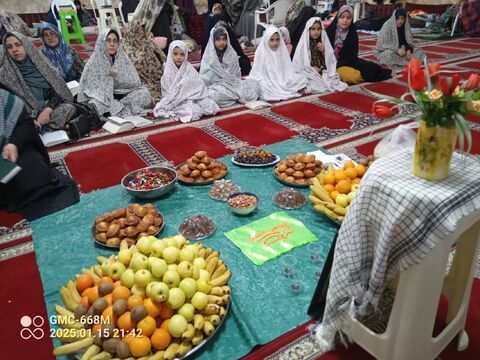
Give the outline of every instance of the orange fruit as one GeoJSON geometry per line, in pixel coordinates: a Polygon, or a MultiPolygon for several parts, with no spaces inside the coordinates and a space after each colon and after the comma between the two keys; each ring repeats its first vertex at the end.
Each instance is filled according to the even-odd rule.
{"type": "Polygon", "coordinates": [[[336,199],[336,198],[340,193],[337,191],[335,190],[331,192],[330,195],[330,196],[333,200],[334,202],[336,199]]]}
{"type": "Polygon", "coordinates": [[[121,281],[119,280],[115,281],[113,284],[114,288],[115,288],[122,285],[121,281]]]}
{"type": "Polygon", "coordinates": [[[141,334],[147,336],[148,336],[152,335],[155,330],[156,326],[156,321],[152,316],[148,315],[141,320],[137,323],[137,329],[138,329],[142,330],[141,334]]]}
{"type": "Polygon", "coordinates": [[[334,185],[335,183],[335,179],[334,175],[330,174],[327,174],[324,179],[324,184],[329,184],[334,185]]]}
{"type": "Polygon", "coordinates": [[[103,276],[97,283],[97,285],[103,283],[109,283],[113,284],[113,279],[111,277],[107,276],[103,276]]]}
{"type": "Polygon", "coordinates": [[[344,169],[345,170],[349,168],[353,168],[355,167],[355,163],[354,165],[353,161],[350,160],[346,162],[343,167],[344,169]]]}
{"type": "Polygon", "coordinates": [[[345,171],[346,176],[350,179],[353,179],[357,177],[357,172],[355,168],[347,168],[345,171]]]}
{"type": "Polygon", "coordinates": [[[108,305],[112,305],[113,301],[112,298],[112,294],[108,294],[104,296],[105,300],[106,300],[108,305]]]}
{"type": "Polygon", "coordinates": [[[167,330],[163,328],[158,328],[160,329],[155,329],[150,339],[153,347],[158,350],[163,350],[167,348],[171,342],[171,337],[168,331],[167,330]]]}
{"type": "Polygon", "coordinates": [[[130,344],[131,340],[137,336],[136,332],[134,331],[130,331],[132,332],[125,332],[125,337],[124,335],[123,339],[127,344],[130,344]]]}
{"type": "Polygon", "coordinates": [[[104,323],[108,323],[113,324],[115,325],[117,321],[117,317],[113,312],[113,307],[114,306],[110,305],[106,307],[102,313],[103,324],[104,323]]]}
{"type": "Polygon", "coordinates": [[[79,292],[83,292],[84,290],[93,286],[94,285],[94,281],[93,280],[89,275],[83,274],[80,274],[76,275],[76,287],[79,292]]]}
{"type": "Polygon", "coordinates": [[[123,286],[119,286],[115,288],[114,288],[111,294],[112,294],[112,298],[113,302],[114,302],[119,299],[121,299],[128,300],[131,295],[132,295],[130,291],[127,287],[123,286]]]}
{"type": "Polygon", "coordinates": [[[151,343],[150,339],[146,336],[142,335],[138,336],[136,336],[132,338],[129,342],[130,352],[133,357],[141,357],[145,356],[149,354],[151,349],[151,343]]]}
{"type": "Polygon", "coordinates": [[[99,297],[98,291],[98,287],[97,285],[91,288],[90,289],[87,294],[89,301],[90,304],[93,304],[99,297]]]}
{"type": "Polygon", "coordinates": [[[334,190],[335,190],[335,189],[334,185],[330,184],[325,184],[327,185],[324,185],[325,190],[330,193],[331,192],[334,190]]]}
{"type": "Polygon", "coordinates": [[[336,170],[334,174],[335,179],[335,183],[338,183],[340,181],[348,178],[344,171],[342,170],[336,170]]]}
{"type": "Polygon", "coordinates": [[[130,331],[134,329],[136,325],[131,319],[131,315],[130,311],[127,311],[121,315],[117,320],[117,327],[126,331],[130,331]]]}
{"type": "Polygon", "coordinates": [[[92,328],[92,334],[95,334],[97,330],[101,330],[102,324],[100,323],[95,324],[92,328]]]}
{"type": "Polygon", "coordinates": [[[167,319],[163,321],[160,327],[161,328],[167,330],[168,328],[168,324],[169,326],[170,319],[167,319]]]}
{"type": "Polygon", "coordinates": [[[153,316],[151,317],[155,318],[160,315],[162,307],[162,304],[160,303],[155,302],[150,298],[148,298],[144,300],[144,306],[147,311],[148,315],[153,316]]]}
{"type": "Polygon", "coordinates": [[[351,181],[351,183],[352,185],[357,184],[359,184],[361,182],[361,178],[357,178],[359,177],[356,178],[351,181]]]}
{"type": "Polygon", "coordinates": [[[142,297],[138,295],[130,295],[132,296],[128,297],[127,302],[128,307],[130,310],[134,308],[135,306],[139,305],[143,305],[143,301],[144,302],[142,297]]]}
{"type": "Polygon", "coordinates": [[[355,170],[356,170],[359,177],[361,177],[365,174],[366,170],[365,166],[360,164],[355,166],[355,170]]]}
{"type": "Polygon", "coordinates": [[[90,305],[89,302],[88,296],[83,296],[80,301],[80,304],[84,305],[85,307],[89,308],[90,305]]]}
{"type": "Polygon", "coordinates": [[[169,319],[171,318],[173,314],[173,310],[166,305],[163,305],[160,312],[159,317],[164,320],[169,319]]]}
{"type": "Polygon", "coordinates": [[[341,180],[336,184],[335,188],[338,192],[343,194],[347,194],[350,192],[351,188],[351,182],[347,180],[341,180]]]}

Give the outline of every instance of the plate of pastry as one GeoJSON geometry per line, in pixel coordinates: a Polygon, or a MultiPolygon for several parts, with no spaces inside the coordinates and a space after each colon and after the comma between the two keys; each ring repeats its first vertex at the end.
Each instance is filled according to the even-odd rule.
{"type": "Polygon", "coordinates": [[[282,160],[273,168],[273,173],[276,179],[286,185],[297,187],[307,187],[311,185],[314,177],[324,169],[321,161],[315,159],[315,155],[297,154],[293,154],[282,160]]]}
{"type": "Polygon", "coordinates": [[[245,148],[237,151],[231,159],[232,163],[238,166],[247,167],[266,167],[274,165],[280,161],[280,157],[272,152],[267,151],[260,147],[256,148],[245,148]]]}
{"type": "Polygon", "coordinates": [[[222,162],[216,160],[209,157],[205,151],[198,151],[185,162],[176,167],[177,173],[177,180],[186,185],[204,185],[211,184],[215,181],[225,177],[228,172],[228,166],[222,162]]]}

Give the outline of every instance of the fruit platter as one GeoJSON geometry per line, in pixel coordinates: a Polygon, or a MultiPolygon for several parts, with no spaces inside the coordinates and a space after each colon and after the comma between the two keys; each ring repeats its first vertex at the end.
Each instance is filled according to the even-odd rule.
{"type": "Polygon", "coordinates": [[[137,358],[154,360],[163,359],[179,359],[188,356],[205,344],[222,324],[229,308],[230,299],[230,288],[228,284],[231,274],[218,252],[199,243],[191,244],[181,235],[160,239],[150,236],[142,237],[135,245],[129,246],[125,240],[121,242],[120,251],[109,258],[98,256],[96,264],[76,275],[76,279],[68,281],[59,291],[64,306],[55,304],[57,329],[52,329],[56,338],[64,343],[53,350],[55,356],[83,353],[81,359],[92,360],[137,358]]]}
{"type": "Polygon", "coordinates": [[[299,187],[307,187],[313,183],[313,178],[323,170],[322,162],[320,160],[316,160],[314,155],[298,154],[288,155],[287,159],[282,160],[277,164],[273,170],[274,176],[282,183],[290,186],[299,187]]]}
{"type": "Polygon", "coordinates": [[[124,208],[120,208],[106,213],[96,217],[95,222],[92,226],[92,234],[96,243],[103,246],[115,248],[119,247],[122,240],[125,240],[128,245],[134,245],[142,236],[156,235],[164,228],[163,215],[150,203],[143,205],[135,203],[124,208]]]}
{"type": "Polygon", "coordinates": [[[177,166],[177,175],[179,181],[187,185],[204,185],[213,183],[216,180],[223,178],[228,172],[228,167],[223,163],[209,157],[205,151],[198,151],[184,163],[177,166]]]}
{"type": "Polygon", "coordinates": [[[280,161],[280,157],[277,155],[258,147],[259,148],[246,148],[238,150],[231,159],[232,163],[238,166],[249,167],[266,167],[271,166],[275,164],[280,161]]]}
{"type": "Polygon", "coordinates": [[[310,187],[311,191],[309,198],[314,204],[314,209],[324,214],[336,223],[341,223],[347,213],[350,204],[353,200],[362,178],[367,170],[365,166],[361,164],[355,165],[351,160],[344,164],[343,169],[335,170],[332,164],[328,170],[322,172],[313,179],[313,183],[310,187]]]}

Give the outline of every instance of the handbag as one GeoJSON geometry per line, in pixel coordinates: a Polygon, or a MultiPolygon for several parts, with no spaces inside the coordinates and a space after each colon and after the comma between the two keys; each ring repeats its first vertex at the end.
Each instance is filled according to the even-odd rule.
{"type": "Polygon", "coordinates": [[[76,141],[83,137],[87,136],[91,131],[101,126],[102,122],[94,106],[90,104],[84,103],[73,103],[77,111],[77,116],[68,122],[66,129],[68,135],[71,141],[76,141]]]}

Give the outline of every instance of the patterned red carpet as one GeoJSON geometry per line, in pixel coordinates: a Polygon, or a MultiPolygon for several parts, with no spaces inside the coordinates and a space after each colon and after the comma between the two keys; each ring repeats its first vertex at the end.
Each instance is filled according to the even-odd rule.
{"type": "MultiPolygon", "coordinates": [[[[176,121],[155,119],[153,125],[127,133],[112,135],[101,131],[71,145],[52,148],[50,152],[51,159],[60,169],[74,178],[84,193],[118,184],[125,173],[140,167],[166,161],[179,164],[199,148],[204,149],[213,157],[223,156],[246,144],[255,145],[269,144],[297,136],[328,149],[334,153],[344,153],[357,160],[372,153],[376,144],[392,128],[401,123],[412,120],[408,118],[382,120],[370,114],[372,104],[378,97],[369,91],[399,97],[406,89],[406,85],[399,77],[382,83],[351,87],[343,93],[307,96],[302,98],[273,104],[272,108],[254,112],[239,106],[226,110],[214,117],[207,118],[188,124],[182,124],[176,121]]],[[[19,335],[19,320],[22,315],[44,315],[43,292],[37,269],[29,225],[19,215],[0,212],[0,271],[2,275],[0,286],[1,313],[7,321],[1,332],[2,343],[14,345],[5,347],[7,353],[3,359],[24,359],[28,358],[49,359],[52,344],[48,339],[36,341],[34,346],[22,346],[19,335]]],[[[439,61],[466,77],[471,70],[480,70],[480,39],[465,38],[431,43],[425,47],[431,60],[439,61]]],[[[295,339],[305,337],[308,332],[304,326],[286,335],[252,355],[249,359],[260,359],[272,354],[273,358],[280,358],[285,351],[275,352],[288,344],[290,350],[296,344],[295,339]]],[[[340,350],[326,355],[321,359],[359,359],[368,358],[360,349],[353,347],[348,350],[340,350]]],[[[469,326],[480,320],[480,287],[476,280],[469,320],[469,326]]],[[[474,139],[473,154],[480,154],[480,118],[469,117],[474,139]]],[[[480,357],[480,333],[470,332],[470,348],[460,356],[471,354],[480,357]]],[[[362,37],[363,57],[370,58],[375,41],[371,37],[362,37]]],[[[91,52],[94,39],[90,39],[89,44],[81,46],[87,56],[91,52]]],[[[444,359],[453,359],[456,353],[446,349],[444,359]]]]}

